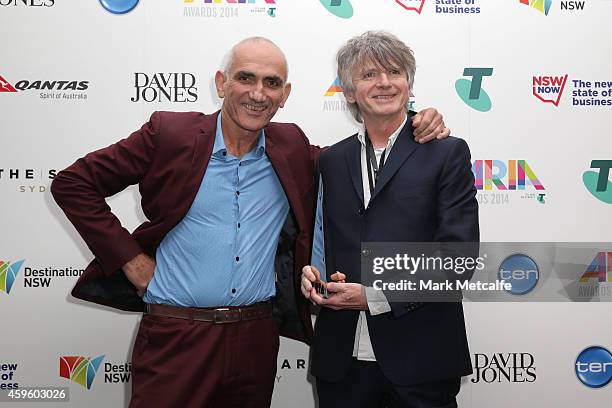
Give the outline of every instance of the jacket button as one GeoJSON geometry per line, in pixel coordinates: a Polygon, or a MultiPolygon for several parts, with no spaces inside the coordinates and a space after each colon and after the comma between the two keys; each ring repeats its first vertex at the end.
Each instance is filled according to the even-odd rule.
{"type": "Polygon", "coordinates": [[[360,207],[357,212],[358,215],[363,215],[365,212],[364,208],[362,207],[360,207]]]}
{"type": "Polygon", "coordinates": [[[367,249],[363,249],[361,252],[362,256],[367,257],[371,255],[371,250],[367,249]]]}

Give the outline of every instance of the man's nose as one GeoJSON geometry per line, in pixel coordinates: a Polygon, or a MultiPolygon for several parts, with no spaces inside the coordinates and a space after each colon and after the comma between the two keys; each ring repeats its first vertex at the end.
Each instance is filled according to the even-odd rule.
{"type": "Polygon", "coordinates": [[[263,91],[264,89],[263,82],[259,81],[254,84],[249,93],[249,97],[254,101],[257,102],[264,102],[265,100],[265,95],[263,91]]]}
{"type": "Polygon", "coordinates": [[[382,72],[378,77],[378,79],[377,86],[382,87],[389,87],[391,84],[389,80],[387,73],[382,72]]]}

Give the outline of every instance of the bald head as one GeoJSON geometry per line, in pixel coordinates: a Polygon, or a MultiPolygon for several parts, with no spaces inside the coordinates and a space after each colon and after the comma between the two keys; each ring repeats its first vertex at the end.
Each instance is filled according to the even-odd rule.
{"type": "Polygon", "coordinates": [[[288,66],[286,58],[281,49],[272,41],[264,37],[260,37],[256,36],[247,38],[234,45],[227,55],[223,67],[224,72],[227,74],[231,72],[236,58],[241,58],[262,57],[270,59],[270,64],[280,64],[283,68],[284,74],[284,79],[286,82],[288,75],[288,66]]]}

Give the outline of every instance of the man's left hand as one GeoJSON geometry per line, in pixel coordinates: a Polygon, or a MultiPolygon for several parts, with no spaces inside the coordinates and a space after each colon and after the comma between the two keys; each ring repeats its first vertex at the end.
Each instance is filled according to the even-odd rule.
{"type": "Polygon", "coordinates": [[[311,300],[320,305],[335,310],[347,309],[358,310],[367,310],[368,306],[364,286],[357,283],[348,283],[330,282],[326,285],[329,296],[327,300],[314,291],[311,294],[311,300]]]}
{"type": "Polygon", "coordinates": [[[417,113],[412,119],[412,123],[414,131],[415,140],[422,144],[430,141],[434,139],[442,139],[448,137],[450,134],[450,129],[446,128],[441,114],[434,108],[426,108],[417,113]]]}

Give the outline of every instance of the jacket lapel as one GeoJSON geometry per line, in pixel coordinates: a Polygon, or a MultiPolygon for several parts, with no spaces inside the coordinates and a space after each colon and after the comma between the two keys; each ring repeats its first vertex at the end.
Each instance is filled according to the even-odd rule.
{"type": "Polygon", "coordinates": [[[346,159],[353,186],[360,201],[363,205],[363,187],[361,165],[361,145],[355,134],[351,140],[346,151],[346,159]]]}
{"type": "Polygon", "coordinates": [[[211,156],[215,138],[216,124],[219,111],[215,113],[204,117],[199,127],[199,134],[194,139],[193,153],[192,155],[190,169],[186,178],[184,191],[187,195],[184,201],[175,207],[177,213],[177,220],[182,219],[190,209],[200,187],[211,156]]]}
{"type": "Polygon", "coordinates": [[[370,201],[374,200],[378,193],[381,191],[403,164],[414,152],[420,145],[419,143],[415,142],[412,127],[412,119],[409,118],[394,143],[391,152],[383,166],[383,168],[379,175],[372,195],[370,201]]]}
{"type": "Polygon", "coordinates": [[[301,195],[294,180],[290,165],[283,151],[282,146],[278,144],[278,137],[274,131],[267,127],[265,130],[266,144],[265,151],[279,179],[288,200],[290,206],[296,219],[298,226],[301,231],[307,230],[306,221],[303,217],[304,212],[302,203],[300,199],[301,195]]]}

